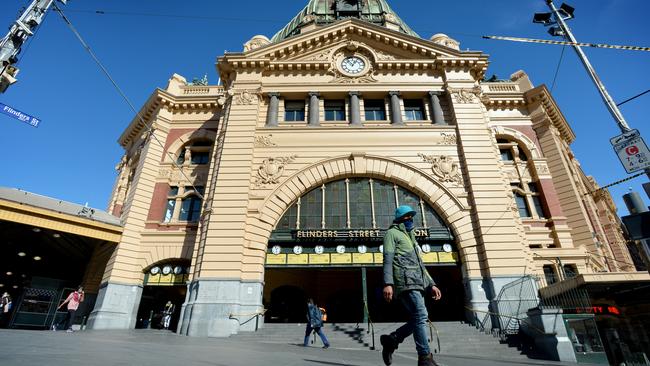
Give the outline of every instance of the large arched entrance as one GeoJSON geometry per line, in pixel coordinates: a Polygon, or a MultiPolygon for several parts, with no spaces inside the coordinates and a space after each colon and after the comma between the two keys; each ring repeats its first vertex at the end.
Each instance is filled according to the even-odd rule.
{"type": "Polygon", "coordinates": [[[418,211],[416,218],[416,232],[426,266],[445,294],[442,301],[429,304],[431,319],[436,320],[459,320],[463,318],[464,291],[455,238],[438,213],[418,195],[392,182],[368,178],[348,178],[327,183],[306,193],[294,202],[279,221],[270,237],[266,259],[264,301],[268,310],[266,322],[304,322],[304,303],[311,296],[320,306],[326,307],[330,322],[362,322],[368,314],[374,322],[403,320],[404,316],[398,304],[386,304],[382,299],[382,242],[384,234],[392,221],[395,208],[406,203],[418,211]]]}

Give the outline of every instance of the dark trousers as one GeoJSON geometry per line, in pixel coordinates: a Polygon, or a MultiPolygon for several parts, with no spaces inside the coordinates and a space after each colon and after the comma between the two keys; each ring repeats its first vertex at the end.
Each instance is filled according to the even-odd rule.
{"type": "Polygon", "coordinates": [[[66,330],[71,329],[73,323],[76,310],[72,310],[68,309],[65,318],[58,324],[58,328],[66,330]],[[63,326],[63,327],[60,326],[64,325],[63,326]]]}
{"type": "Polygon", "coordinates": [[[9,325],[11,314],[10,312],[4,313],[6,312],[2,312],[1,314],[0,312],[0,328],[7,328],[9,325]]]}

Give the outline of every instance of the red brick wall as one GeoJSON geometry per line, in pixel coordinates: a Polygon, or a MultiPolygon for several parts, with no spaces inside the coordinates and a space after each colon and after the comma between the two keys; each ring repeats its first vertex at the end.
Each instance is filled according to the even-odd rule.
{"type": "Polygon", "coordinates": [[[161,221],[163,220],[167,202],[167,197],[169,192],[170,186],[166,183],[157,183],[154,187],[154,191],[149,211],[147,221],[161,221]]]}

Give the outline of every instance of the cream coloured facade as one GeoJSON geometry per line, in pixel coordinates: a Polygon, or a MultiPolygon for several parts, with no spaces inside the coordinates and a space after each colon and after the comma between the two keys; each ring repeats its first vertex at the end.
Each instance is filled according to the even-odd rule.
{"type": "MultiPolygon", "coordinates": [[[[460,297],[468,312],[497,311],[503,304],[522,300],[499,296],[503,288],[529,274],[541,277],[543,286],[573,273],[626,272],[634,271],[608,192],[591,193],[597,186],[581,169],[569,145],[577,138],[545,85],[535,87],[523,71],[516,72],[508,81],[484,82],[489,59],[482,51],[460,51],[459,43],[440,33],[427,40],[418,36],[391,11],[385,1],[372,1],[359,13],[346,9],[343,13],[323,8],[324,1],[314,0],[272,39],[255,35],[239,53],[227,53],[216,60],[222,85],[204,85],[173,74],[166,88],[156,90],[118,141],[125,150],[108,211],[122,218],[123,236],[107,266],[89,326],[96,329],[134,328],[142,294],[155,268],[168,262],[187,263],[187,292],[180,316],[178,332],[192,336],[225,336],[252,329],[250,324],[241,327],[235,317],[263,313],[272,293],[268,286],[301,284],[317,267],[310,266],[320,244],[329,258],[317,266],[318,271],[375,266],[380,259],[361,260],[359,243],[371,253],[380,254],[381,219],[390,205],[379,204],[380,183],[394,187],[396,205],[401,197],[417,197],[423,213],[430,207],[449,237],[434,237],[432,228],[423,236],[437,256],[428,262],[432,273],[450,266],[457,269],[461,277],[446,286],[463,288],[460,297]],[[350,182],[369,182],[368,225],[353,225],[352,213],[362,196],[350,195],[350,182]],[[328,188],[336,184],[343,188],[342,225],[330,226],[328,188]],[[307,197],[317,197],[321,189],[320,212],[305,213],[307,197]],[[277,240],[278,253],[271,249],[282,222],[288,222],[285,241],[277,240]],[[334,262],[334,255],[350,252],[350,262],[334,262]],[[344,253],[333,250],[349,241],[344,253]],[[369,240],[351,239],[352,231],[369,240]],[[451,261],[441,259],[449,252],[454,256],[451,261]],[[298,240],[310,235],[318,240],[298,240]]],[[[336,285],[336,278],[318,284],[336,285]]],[[[422,221],[422,231],[432,227],[422,221]]]]}

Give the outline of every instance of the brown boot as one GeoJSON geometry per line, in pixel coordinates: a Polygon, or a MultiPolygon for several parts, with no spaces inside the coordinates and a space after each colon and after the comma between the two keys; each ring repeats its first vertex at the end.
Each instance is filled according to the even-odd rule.
{"type": "Polygon", "coordinates": [[[430,352],[430,354],[426,356],[418,356],[418,366],[439,366],[435,361],[433,358],[433,356],[430,352]]]}

